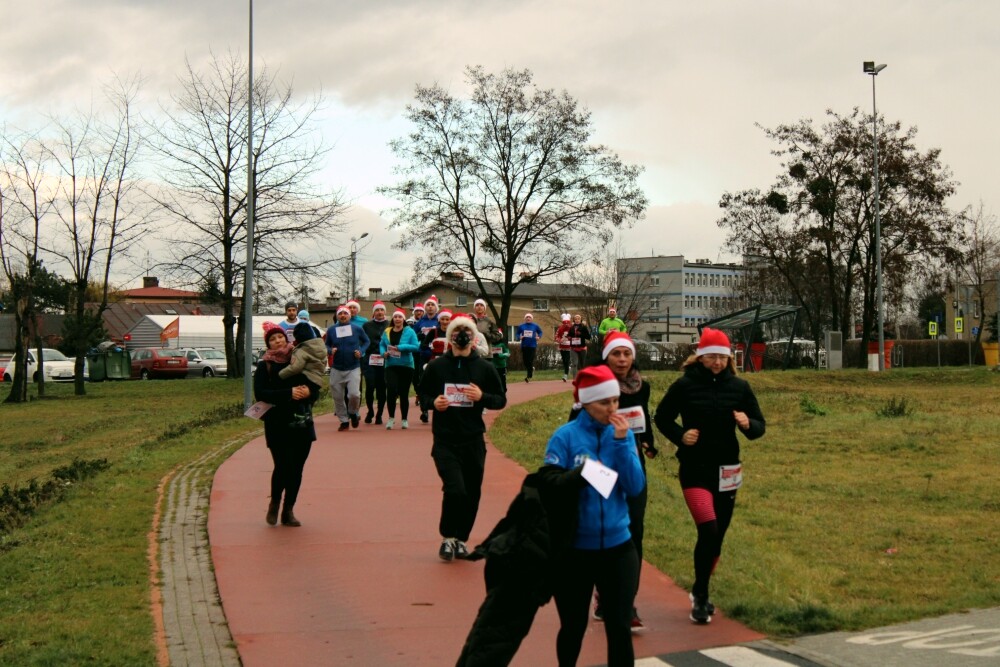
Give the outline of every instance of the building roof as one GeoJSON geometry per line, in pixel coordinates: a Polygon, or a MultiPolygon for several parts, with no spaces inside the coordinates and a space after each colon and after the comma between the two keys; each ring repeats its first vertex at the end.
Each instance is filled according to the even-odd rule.
{"type": "Polygon", "coordinates": [[[117,293],[124,297],[132,299],[141,298],[168,299],[200,299],[203,295],[199,292],[154,286],[156,287],[147,287],[124,290],[117,293]]]}
{"type": "MultiPolygon", "coordinates": [[[[586,285],[571,283],[541,283],[525,282],[516,286],[513,293],[514,298],[552,298],[556,297],[570,299],[601,299],[606,298],[600,291],[586,285]]],[[[481,295],[478,284],[471,280],[451,280],[438,278],[392,297],[391,302],[401,302],[439,287],[445,287],[474,296],[481,295]]],[[[495,284],[485,282],[486,292],[490,297],[500,298],[500,289],[495,284]]]]}
{"type": "Polygon", "coordinates": [[[108,309],[103,312],[103,320],[105,329],[112,339],[121,341],[125,333],[129,331],[146,315],[167,315],[174,317],[181,315],[222,315],[222,308],[218,306],[201,304],[195,304],[176,302],[127,302],[123,301],[109,304],[108,309]]]}

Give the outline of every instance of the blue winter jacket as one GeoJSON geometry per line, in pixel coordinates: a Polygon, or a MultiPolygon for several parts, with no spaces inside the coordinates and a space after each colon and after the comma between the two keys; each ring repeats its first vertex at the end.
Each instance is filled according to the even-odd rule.
{"type": "Polygon", "coordinates": [[[401,333],[400,341],[397,347],[401,355],[397,357],[388,355],[388,347],[390,344],[390,335],[392,328],[391,326],[385,330],[380,338],[379,345],[380,354],[385,358],[385,367],[402,366],[414,368],[414,355],[419,351],[419,345],[415,331],[410,326],[404,326],[401,333]]]}
{"type": "Polygon", "coordinates": [[[361,359],[355,357],[354,351],[359,349],[363,356],[371,341],[362,328],[349,322],[343,325],[335,323],[327,329],[326,342],[327,352],[333,354],[332,368],[341,371],[352,370],[361,366],[361,359]],[[337,330],[343,327],[351,330],[348,335],[337,336],[337,330]],[[335,347],[337,352],[332,352],[335,347]]]}
{"type": "Polygon", "coordinates": [[[582,411],[577,418],[559,427],[548,441],[544,463],[567,469],[573,469],[582,465],[586,459],[594,459],[620,474],[609,498],[605,499],[589,484],[581,490],[578,509],[578,525],[573,547],[590,550],[613,548],[630,539],[628,508],[626,498],[638,495],[645,488],[646,481],[638,456],[634,435],[630,430],[623,439],[615,439],[613,424],[602,425],[591,417],[586,411],[582,411]]]}
{"type": "Polygon", "coordinates": [[[524,322],[516,328],[516,340],[519,340],[522,347],[537,347],[538,342],[544,333],[541,327],[533,322],[524,322]]]}

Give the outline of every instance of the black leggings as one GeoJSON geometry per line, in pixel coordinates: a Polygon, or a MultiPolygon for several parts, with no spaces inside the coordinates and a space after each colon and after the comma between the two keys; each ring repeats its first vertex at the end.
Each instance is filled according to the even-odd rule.
{"type": "Polygon", "coordinates": [[[709,582],[721,554],[723,540],[731,522],[735,506],[736,491],[722,492],[708,488],[691,486],[682,488],[690,512],[696,524],[698,536],[694,551],[695,580],[691,592],[697,597],[707,597],[709,593],[709,582]]]}
{"type": "Polygon", "coordinates": [[[639,564],[633,542],[629,540],[619,546],[602,550],[588,550],[572,549],[568,555],[556,586],[554,596],[560,620],[560,629],[557,636],[557,654],[559,667],[571,667],[576,665],[589,621],[589,605],[595,586],[600,598],[607,644],[607,667],[630,666],[634,664],[634,653],[631,634],[631,622],[639,564]]]}
{"type": "Polygon", "coordinates": [[[468,540],[477,516],[480,502],[486,454],[485,442],[480,434],[479,439],[462,442],[439,442],[436,437],[432,449],[432,456],[442,484],[443,497],[439,527],[440,535],[444,538],[455,538],[464,542],[468,540]]]}
{"type": "Polygon", "coordinates": [[[304,466],[311,449],[312,442],[286,443],[273,447],[268,447],[274,464],[274,468],[271,477],[271,501],[276,503],[281,501],[284,493],[284,509],[289,510],[294,506],[301,485],[304,466]]]}
{"type": "Polygon", "coordinates": [[[571,352],[567,350],[561,350],[560,352],[562,363],[564,375],[569,375],[570,369],[571,356],[571,352]]]}
{"type": "Polygon", "coordinates": [[[527,373],[526,378],[533,378],[534,362],[536,351],[536,347],[526,347],[522,346],[522,356],[524,365],[527,373]]]}
{"type": "Polygon", "coordinates": [[[408,392],[414,373],[414,369],[407,366],[387,366],[385,370],[385,382],[388,405],[388,414],[390,419],[394,418],[397,399],[399,403],[401,418],[405,420],[408,416],[408,392]]]}
{"type": "Polygon", "coordinates": [[[373,367],[369,366],[364,372],[365,382],[365,402],[369,413],[373,412],[373,406],[377,399],[377,417],[381,420],[386,400],[386,392],[385,369],[382,367],[373,367]]]}

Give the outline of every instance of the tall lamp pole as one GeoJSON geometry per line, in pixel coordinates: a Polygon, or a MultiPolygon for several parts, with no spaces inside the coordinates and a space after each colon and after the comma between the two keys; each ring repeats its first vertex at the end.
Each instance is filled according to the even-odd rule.
{"type": "Polygon", "coordinates": [[[244,362],[243,367],[244,389],[244,405],[247,409],[253,402],[252,390],[253,316],[254,214],[255,207],[254,194],[253,146],[253,1],[249,0],[249,25],[248,92],[247,167],[248,171],[247,186],[247,219],[245,280],[243,306],[244,324],[244,362]]]}
{"type": "Polygon", "coordinates": [[[864,61],[863,66],[863,71],[872,77],[873,117],[873,153],[875,232],[876,278],[877,282],[876,291],[878,342],[878,371],[884,371],[885,359],[884,328],[884,311],[881,242],[878,158],[877,112],[875,90],[875,77],[886,68],[886,64],[875,65],[875,61],[864,61]]]}
{"type": "Polygon", "coordinates": [[[349,299],[357,297],[356,292],[356,265],[357,249],[356,245],[359,240],[363,239],[369,235],[367,231],[358,237],[351,237],[351,250],[350,254],[351,264],[351,278],[349,299]]]}

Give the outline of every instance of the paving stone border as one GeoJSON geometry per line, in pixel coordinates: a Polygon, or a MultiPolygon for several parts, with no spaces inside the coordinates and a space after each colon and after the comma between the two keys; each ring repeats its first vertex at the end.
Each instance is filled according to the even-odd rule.
{"type": "Polygon", "coordinates": [[[241,661],[227,624],[219,596],[213,569],[207,530],[208,511],[212,480],[218,465],[236,449],[257,436],[249,434],[225,444],[174,470],[165,481],[159,524],[156,528],[158,547],[159,581],[154,581],[160,592],[160,612],[168,664],[198,667],[240,667],[241,661]]]}

